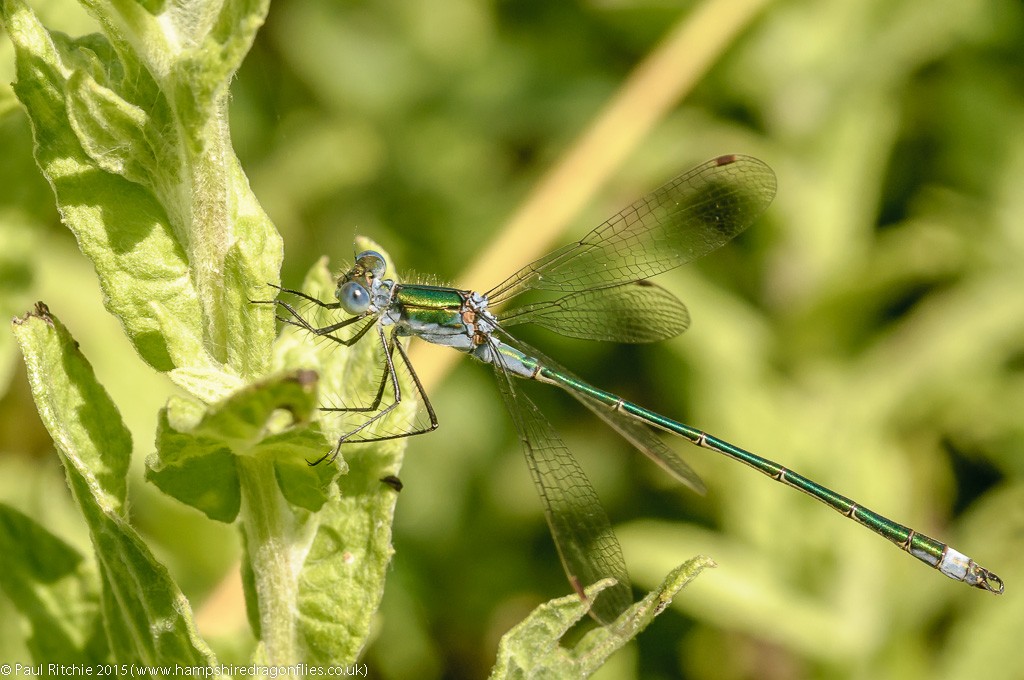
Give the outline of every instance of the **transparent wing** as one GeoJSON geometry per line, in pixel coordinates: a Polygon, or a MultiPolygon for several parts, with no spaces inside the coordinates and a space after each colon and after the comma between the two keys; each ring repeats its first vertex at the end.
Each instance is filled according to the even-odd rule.
{"type": "Polygon", "coordinates": [[[511,377],[502,367],[495,365],[500,391],[517,429],[531,475],[543,504],[548,525],[568,579],[580,597],[584,596],[583,588],[609,576],[616,580],[616,584],[600,593],[592,604],[591,615],[603,624],[609,623],[632,604],[631,588],[621,547],[613,532],[608,518],[594,489],[574,457],[533,402],[513,386],[511,377]]]}
{"type": "Polygon", "coordinates": [[[566,295],[558,299],[525,305],[500,315],[500,322],[503,327],[526,323],[533,323],[565,336],[583,339],[628,343],[649,343],[671,338],[686,330],[689,324],[689,314],[684,304],[668,291],[648,281],[642,280],[615,286],[580,291],[566,295]]]}
{"type": "Polygon", "coordinates": [[[775,174],[764,162],[748,156],[728,155],[711,160],[681,175],[627,208],[592,231],[580,241],[557,250],[525,267],[488,292],[487,297],[495,305],[529,289],[555,290],[569,292],[614,285],[651,277],[702,256],[723,245],[745,229],[767,208],[774,196],[776,187],[775,174]]]}
{"type": "Polygon", "coordinates": [[[570,394],[619,433],[624,438],[679,482],[701,495],[706,494],[706,487],[697,473],[674,451],[665,444],[651,428],[629,417],[611,409],[607,405],[587,397],[581,393],[571,392],[570,394]]]}
{"type": "MultiPolygon", "coordinates": [[[[679,482],[701,495],[706,494],[706,488],[700,476],[685,462],[681,456],[667,445],[662,440],[652,428],[619,411],[580,392],[572,390],[564,390],[600,418],[645,455],[679,482]]],[[[526,354],[539,360],[541,364],[550,369],[580,382],[584,382],[573,373],[534,348],[527,344],[502,332],[503,340],[526,354]]]]}

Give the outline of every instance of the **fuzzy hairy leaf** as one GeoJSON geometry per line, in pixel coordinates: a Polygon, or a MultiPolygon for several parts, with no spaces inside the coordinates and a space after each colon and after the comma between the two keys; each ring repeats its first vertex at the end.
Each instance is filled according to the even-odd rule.
{"type": "Polygon", "coordinates": [[[338,472],[331,466],[309,466],[306,461],[321,457],[329,445],[317,425],[308,422],[317,405],[316,374],[310,371],[296,370],[250,385],[208,408],[199,401],[173,397],[161,412],[157,437],[157,452],[147,460],[147,478],[168,494],[219,521],[230,522],[236,518],[241,504],[240,480],[235,458],[239,456],[263,456],[273,461],[282,492],[293,505],[312,511],[318,510],[326,500],[327,487],[338,472]],[[305,424],[298,427],[290,427],[294,423],[305,424]]]}
{"type": "MultiPolygon", "coordinates": [[[[503,637],[498,649],[498,659],[490,678],[585,678],[595,672],[609,656],[635,637],[670,603],[673,597],[705,568],[715,564],[707,557],[697,557],[681,565],[668,574],[660,586],[627,610],[615,621],[608,625],[598,627],[586,634],[571,648],[561,646],[560,641],[567,631],[588,613],[588,605],[575,594],[543,604],[503,637]]],[[[612,584],[611,580],[604,580],[584,589],[590,602],[600,592],[612,584]]]]}
{"type": "Polygon", "coordinates": [[[209,665],[214,663],[213,655],[196,631],[189,604],[165,568],[155,558],[124,516],[125,475],[131,450],[131,439],[112,400],[96,379],[92,368],[65,327],[40,302],[32,313],[14,321],[13,330],[23,353],[34,399],[45,426],[56,444],[72,494],[87,524],[98,562],[102,589],[101,605],[112,658],[125,663],[209,665]]]}
{"type": "Polygon", "coordinates": [[[220,5],[195,1],[152,6],[92,1],[86,4],[107,33],[74,38],[47,30],[20,0],[2,0],[0,16],[15,46],[17,78],[14,89],[33,123],[36,162],[53,187],[62,218],[96,269],[109,311],[117,316],[139,354],[154,368],[166,372],[194,395],[209,401],[228,394],[240,377],[262,374],[268,367],[270,342],[274,333],[272,314],[245,304],[251,292],[278,277],[282,241],[253,196],[230,145],[225,124],[227,87],[266,12],[266,2],[227,2],[220,5]]]}

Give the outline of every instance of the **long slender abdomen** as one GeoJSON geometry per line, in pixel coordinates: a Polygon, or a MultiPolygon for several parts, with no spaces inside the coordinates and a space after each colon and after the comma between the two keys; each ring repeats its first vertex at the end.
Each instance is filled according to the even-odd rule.
{"type": "Polygon", "coordinates": [[[747,465],[779,482],[805,493],[895,544],[903,550],[949,577],[997,594],[1003,593],[1003,582],[999,577],[980,566],[970,558],[943,543],[887,518],[779,464],[694,428],[678,422],[572,377],[546,367],[539,367],[534,377],[540,381],[557,385],[565,389],[579,392],[613,409],[630,416],[641,422],[681,436],[698,446],[724,455],[747,465]]]}

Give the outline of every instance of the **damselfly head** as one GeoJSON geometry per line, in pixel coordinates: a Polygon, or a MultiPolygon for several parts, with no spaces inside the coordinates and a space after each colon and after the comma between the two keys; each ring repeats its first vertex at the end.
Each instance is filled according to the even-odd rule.
{"type": "Polygon", "coordinates": [[[353,266],[339,278],[336,293],[336,297],[345,311],[351,314],[362,314],[368,310],[371,303],[371,296],[370,291],[374,289],[373,282],[383,276],[386,270],[386,266],[383,256],[376,251],[368,250],[357,254],[353,266]]]}

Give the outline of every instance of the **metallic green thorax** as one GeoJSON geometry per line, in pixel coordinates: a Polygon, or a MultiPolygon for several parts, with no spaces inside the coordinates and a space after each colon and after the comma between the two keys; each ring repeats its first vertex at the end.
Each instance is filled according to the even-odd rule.
{"type": "Polygon", "coordinates": [[[469,351],[473,348],[472,339],[475,329],[468,321],[464,310],[466,302],[466,292],[451,288],[422,285],[397,285],[388,315],[400,335],[416,336],[435,344],[447,345],[463,351],[469,351]]]}
{"type": "Polygon", "coordinates": [[[394,302],[403,310],[408,319],[414,318],[421,324],[431,323],[443,326],[452,326],[461,325],[461,309],[465,300],[464,294],[458,289],[434,286],[404,284],[397,286],[394,302]]]}

